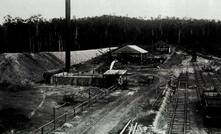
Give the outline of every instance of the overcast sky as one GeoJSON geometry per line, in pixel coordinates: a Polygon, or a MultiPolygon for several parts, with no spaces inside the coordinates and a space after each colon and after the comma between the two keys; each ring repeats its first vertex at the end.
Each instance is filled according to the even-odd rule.
{"type": "MultiPolygon", "coordinates": [[[[131,17],[139,17],[139,16],[148,18],[152,17],[156,17],[159,15],[163,16],[188,17],[200,19],[202,18],[207,19],[217,19],[221,20],[221,0],[71,0],[72,4],[72,16],[80,17],[91,16],[99,16],[105,14],[120,15],[124,16],[127,15],[131,17]]],[[[3,17],[10,13],[13,17],[18,16],[24,18],[30,17],[31,15],[42,14],[43,17],[47,18],[60,17],[64,17],[64,11],[65,5],[64,7],[65,0],[0,0],[0,22],[3,22],[3,17]]]]}

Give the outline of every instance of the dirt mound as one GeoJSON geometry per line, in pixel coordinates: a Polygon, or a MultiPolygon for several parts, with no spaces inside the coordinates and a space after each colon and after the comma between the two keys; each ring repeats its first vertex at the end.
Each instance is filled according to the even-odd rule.
{"type": "Polygon", "coordinates": [[[28,81],[35,82],[40,81],[44,78],[42,76],[43,72],[44,72],[48,70],[60,68],[64,66],[64,63],[53,55],[54,54],[46,53],[31,54],[29,53],[14,53],[12,54],[10,53],[0,54],[0,75],[1,73],[0,79],[0,83],[4,82],[5,81],[12,83],[16,83],[16,84],[20,83],[24,83],[28,81]]]}
{"type": "MultiPolygon", "coordinates": [[[[17,84],[26,82],[28,81],[35,82],[43,80],[42,76],[45,71],[57,69],[64,67],[65,53],[63,52],[43,52],[41,53],[8,53],[0,54],[0,84],[4,81],[13,83],[17,84]]],[[[71,54],[71,64],[73,65],[81,63],[89,60],[95,57],[102,55],[111,50],[116,48],[105,48],[103,49],[86,50],[78,51],[72,51],[71,54]]]]}

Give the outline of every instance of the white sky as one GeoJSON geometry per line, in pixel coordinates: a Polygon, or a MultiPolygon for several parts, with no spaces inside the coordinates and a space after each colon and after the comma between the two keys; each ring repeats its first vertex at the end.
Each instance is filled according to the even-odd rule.
{"type": "MultiPolygon", "coordinates": [[[[99,16],[104,14],[121,15],[123,16],[127,15],[131,17],[139,17],[139,16],[148,18],[152,17],[156,17],[160,14],[162,17],[166,16],[173,17],[171,16],[180,17],[188,17],[200,19],[217,19],[221,20],[221,0],[71,0],[72,4],[72,16],[80,17],[91,16],[99,16]]],[[[65,0],[0,0],[0,22],[3,22],[3,17],[10,13],[13,17],[18,16],[24,18],[30,17],[31,15],[42,14],[44,18],[64,17],[64,10],[65,0]]]]}

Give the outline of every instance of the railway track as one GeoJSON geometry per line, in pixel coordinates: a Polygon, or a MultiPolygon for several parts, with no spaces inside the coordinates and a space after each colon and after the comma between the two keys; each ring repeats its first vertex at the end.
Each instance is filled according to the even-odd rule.
{"type": "Polygon", "coordinates": [[[207,88],[209,88],[211,86],[209,82],[210,80],[211,79],[206,79],[204,75],[203,77],[203,73],[200,67],[195,63],[193,63],[194,73],[195,78],[195,82],[197,86],[196,90],[198,99],[200,103],[202,100],[202,98],[203,90],[207,90],[207,88]]]}
{"type": "Polygon", "coordinates": [[[161,104],[162,104],[163,98],[165,96],[164,91],[163,89],[159,94],[157,98],[155,100],[152,105],[152,109],[154,110],[158,110],[159,109],[161,104]]]}
{"type": "Polygon", "coordinates": [[[187,72],[185,76],[185,74],[181,74],[181,75],[178,81],[178,85],[174,95],[173,97],[171,110],[170,111],[170,118],[169,118],[167,134],[184,134],[188,133],[189,129],[188,104],[188,94],[187,89],[188,85],[187,80],[188,82],[188,77],[187,72]]]}

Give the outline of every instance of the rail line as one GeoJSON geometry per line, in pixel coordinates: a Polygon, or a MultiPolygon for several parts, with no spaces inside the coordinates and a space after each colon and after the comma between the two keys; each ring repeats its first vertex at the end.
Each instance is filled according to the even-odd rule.
{"type": "Polygon", "coordinates": [[[195,82],[197,86],[196,88],[197,96],[200,103],[202,100],[203,89],[204,90],[206,90],[207,86],[208,88],[209,86],[208,80],[203,76],[203,73],[199,66],[200,65],[198,65],[195,63],[193,63],[194,73],[195,78],[195,82]]]}
{"type": "Polygon", "coordinates": [[[154,110],[158,110],[161,104],[162,104],[163,98],[165,96],[164,91],[163,89],[158,95],[154,102],[153,101],[152,108],[154,110]]]}
{"type": "Polygon", "coordinates": [[[188,84],[188,73],[184,74],[181,74],[180,78],[179,76],[178,84],[177,88],[173,97],[171,110],[170,111],[170,121],[169,119],[167,134],[184,134],[188,133],[189,127],[188,110],[188,94],[187,90],[188,84]]]}

